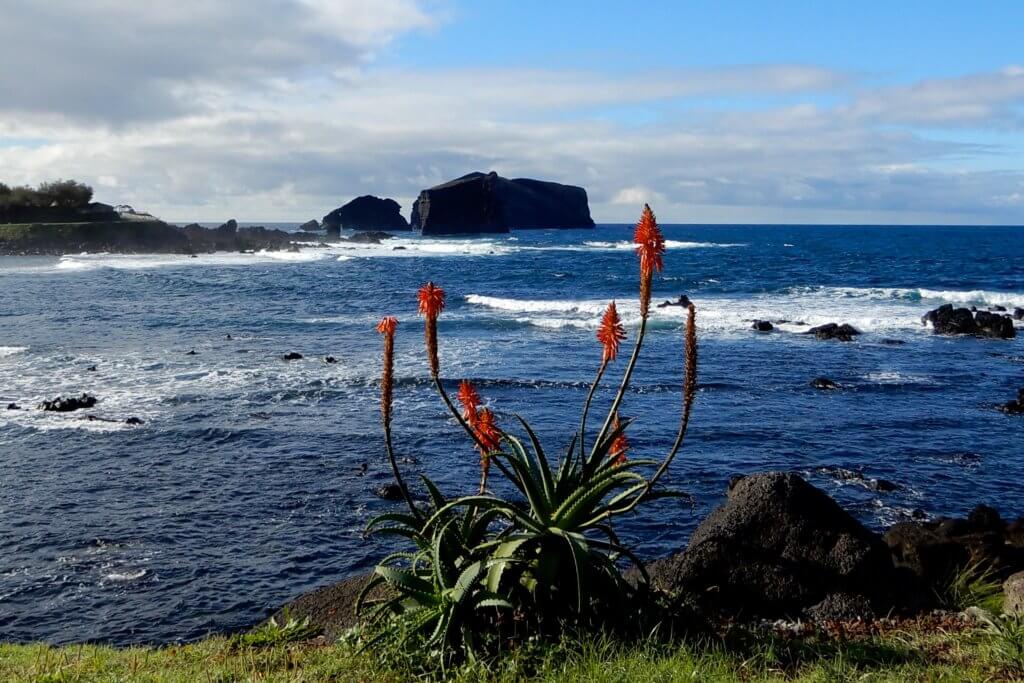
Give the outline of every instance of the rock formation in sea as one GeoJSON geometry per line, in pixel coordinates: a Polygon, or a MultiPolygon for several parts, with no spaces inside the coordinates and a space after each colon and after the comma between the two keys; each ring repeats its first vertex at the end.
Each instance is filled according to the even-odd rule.
{"type": "Polygon", "coordinates": [[[1006,313],[972,310],[965,308],[956,308],[951,304],[946,304],[926,313],[921,320],[924,325],[930,324],[936,334],[951,335],[969,335],[1005,339],[1014,338],[1016,334],[1012,316],[1006,313]]]}
{"type": "Polygon", "coordinates": [[[508,232],[510,228],[531,229],[554,228],[591,228],[595,225],[590,215],[586,191],[580,187],[530,179],[506,179],[493,172],[487,173],[475,172],[422,191],[413,207],[411,223],[425,234],[441,235],[449,234],[496,233],[508,232]]]}
{"type": "Polygon", "coordinates": [[[323,217],[322,223],[329,236],[338,236],[342,229],[362,231],[406,231],[412,229],[400,212],[401,206],[391,198],[382,199],[368,194],[354,199],[323,217]]]}

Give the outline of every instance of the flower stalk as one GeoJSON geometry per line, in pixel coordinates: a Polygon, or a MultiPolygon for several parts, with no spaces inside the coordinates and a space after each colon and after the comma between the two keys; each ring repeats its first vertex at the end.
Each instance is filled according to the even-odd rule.
{"type": "Polygon", "coordinates": [[[389,316],[382,319],[375,328],[384,338],[383,362],[381,382],[381,410],[386,452],[395,480],[408,507],[414,517],[421,520],[421,514],[414,503],[398,466],[394,451],[391,426],[393,401],[394,365],[394,342],[398,322],[396,318],[389,316]]]}

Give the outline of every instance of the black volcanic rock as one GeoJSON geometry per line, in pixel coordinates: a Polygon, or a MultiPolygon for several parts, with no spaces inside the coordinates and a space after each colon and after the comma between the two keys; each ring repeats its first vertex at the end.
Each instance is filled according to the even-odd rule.
{"type": "Polygon", "coordinates": [[[330,235],[338,235],[342,229],[365,231],[406,231],[412,229],[400,213],[401,206],[393,199],[382,199],[374,196],[366,195],[354,199],[323,217],[323,226],[330,235]]]}
{"type": "Polygon", "coordinates": [[[303,232],[315,232],[321,229],[320,223],[317,220],[313,219],[299,226],[298,231],[303,232]]]}
{"type": "Polygon", "coordinates": [[[851,341],[853,337],[859,335],[860,331],[848,324],[843,324],[829,323],[821,326],[814,327],[808,330],[806,334],[813,335],[820,340],[827,340],[834,339],[840,341],[851,341]]]}
{"type": "Polygon", "coordinates": [[[966,308],[954,308],[952,304],[946,304],[926,313],[922,318],[922,324],[931,323],[935,334],[952,335],[962,335],[967,334],[987,337],[1007,339],[1015,337],[1016,333],[1012,319],[1008,314],[1001,314],[984,311],[973,311],[966,308]]]}
{"type": "Polygon", "coordinates": [[[473,173],[421,192],[412,209],[412,225],[421,229],[424,235],[466,234],[481,233],[507,233],[509,228],[499,201],[497,187],[499,177],[494,172],[487,174],[473,173]]]}
{"type": "Polygon", "coordinates": [[[586,190],[581,187],[523,178],[507,180],[499,177],[498,182],[499,199],[507,224],[514,229],[557,229],[594,228],[594,222],[591,218],[586,190]]]}
{"type": "Polygon", "coordinates": [[[83,394],[79,397],[72,397],[64,398],[59,396],[52,400],[43,401],[39,406],[40,410],[52,412],[71,412],[77,410],[94,407],[97,402],[96,398],[88,394],[83,394]]]}
{"type": "Polygon", "coordinates": [[[755,320],[752,324],[752,329],[759,332],[770,332],[774,330],[774,326],[770,321],[760,320],[755,320]]]}
{"type": "Polygon", "coordinates": [[[426,234],[503,233],[511,228],[530,229],[579,228],[592,228],[594,223],[590,215],[586,191],[580,187],[530,179],[505,179],[494,172],[486,173],[475,172],[423,191],[413,206],[412,225],[421,229],[426,234]]]}

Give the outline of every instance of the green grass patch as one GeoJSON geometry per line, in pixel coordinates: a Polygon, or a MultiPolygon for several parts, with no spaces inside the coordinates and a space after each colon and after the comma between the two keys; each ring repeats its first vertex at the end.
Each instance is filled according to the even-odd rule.
{"type": "MultiPolygon", "coordinates": [[[[1019,680],[1020,673],[1005,647],[1005,637],[983,627],[970,632],[916,634],[900,632],[848,641],[752,635],[712,645],[647,643],[626,645],[608,638],[575,639],[552,645],[528,644],[487,664],[466,664],[446,672],[445,680],[468,681],[650,682],[701,681],[804,681],[809,682],[880,681],[988,681],[1019,680]]],[[[359,650],[354,643],[319,644],[315,641],[295,642],[288,636],[245,645],[239,638],[215,637],[183,646],[115,648],[95,645],[52,647],[44,645],[0,645],[0,680],[13,682],[94,682],[149,681],[155,682],[232,681],[304,682],[323,681],[396,681],[440,679],[440,674],[422,674],[406,668],[395,653],[385,659],[359,650]]]]}

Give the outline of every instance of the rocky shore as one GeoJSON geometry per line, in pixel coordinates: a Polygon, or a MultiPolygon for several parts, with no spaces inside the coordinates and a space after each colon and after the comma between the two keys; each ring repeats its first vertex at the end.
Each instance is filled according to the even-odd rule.
{"type": "MultiPolygon", "coordinates": [[[[992,508],[980,504],[966,518],[900,522],[878,534],[861,524],[830,497],[794,473],[771,472],[736,478],[730,485],[725,502],[700,523],[684,549],[646,565],[653,589],[674,595],[702,618],[711,621],[799,620],[814,623],[863,622],[892,617],[911,618],[958,606],[951,603],[950,588],[965,572],[1004,585],[1006,610],[1024,609],[1024,518],[1008,523],[992,508]]],[[[361,573],[303,595],[279,609],[275,617],[308,618],[330,641],[356,624],[354,604],[371,575],[361,573]]],[[[640,581],[640,572],[632,569],[628,575],[634,583],[640,581]]]]}

